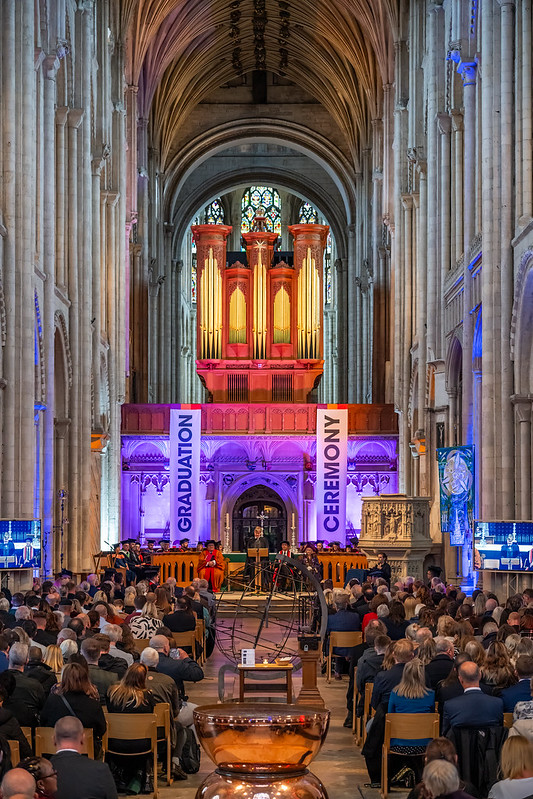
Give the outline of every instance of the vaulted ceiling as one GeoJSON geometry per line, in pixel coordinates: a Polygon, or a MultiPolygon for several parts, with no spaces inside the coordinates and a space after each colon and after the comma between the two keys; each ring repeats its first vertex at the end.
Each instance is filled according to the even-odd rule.
{"type": "Polygon", "coordinates": [[[306,139],[316,138],[317,158],[321,159],[320,148],[324,151],[323,167],[328,171],[347,174],[359,170],[361,150],[369,145],[371,121],[381,116],[383,86],[393,82],[393,62],[398,0],[199,0],[121,0],[119,27],[125,50],[127,84],[137,86],[139,115],[151,121],[151,142],[158,149],[160,169],[175,182],[171,190],[174,196],[186,179],[183,174],[192,164],[253,135],[306,150],[306,139]],[[261,72],[274,74],[310,97],[316,110],[307,106],[302,118],[293,122],[272,106],[252,109],[246,126],[229,117],[226,126],[219,126],[210,138],[209,129],[191,131],[189,143],[198,135],[198,145],[185,152],[180,137],[197,109],[222,86],[238,86],[239,80],[261,72]],[[326,117],[330,129],[317,138],[315,134],[323,130],[326,117]],[[279,124],[275,132],[271,128],[278,114],[279,124]]]}

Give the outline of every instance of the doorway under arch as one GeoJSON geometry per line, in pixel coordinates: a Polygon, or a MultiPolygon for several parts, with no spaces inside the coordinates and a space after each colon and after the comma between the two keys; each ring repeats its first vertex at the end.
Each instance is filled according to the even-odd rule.
{"type": "Polygon", "coordinates": [[[281,541],[287,539],[287,509],[283,500],[277,492],[266,486],[260,484],[250,487],[239,496],[234,505],[232,519],[232,542],[234,551],[244,551],[248,539],[253,537],[253,531],[256,526],[262,527],[263,535],[268,539],[270,551],[279,551],[281,547],[281,541]]]}

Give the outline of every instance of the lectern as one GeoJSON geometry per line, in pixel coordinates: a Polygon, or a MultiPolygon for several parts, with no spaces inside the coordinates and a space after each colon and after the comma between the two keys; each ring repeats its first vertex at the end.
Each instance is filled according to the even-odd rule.
{"type": "Polygon", "coordinates": [[[269,554],[268,548],[259,548],[251,547],[247,549],[247,556],[250,561],[255,559],[254,570],[254,587],[256,592],[261,591],[261,574],[260,563],[262,558],[268,558],[269,554]]]}

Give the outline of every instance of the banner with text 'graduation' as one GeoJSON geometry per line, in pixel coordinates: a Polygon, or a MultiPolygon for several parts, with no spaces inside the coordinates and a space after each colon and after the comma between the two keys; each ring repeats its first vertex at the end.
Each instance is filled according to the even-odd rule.
{"type": "Polygon", "coordinates": [[[316,490],[315,495],[317,511],[317,540],[323,539],[344,542],[346,522],[346,501],[348,422],[348,409],[333,407],[317,408],[317,445],[316,468],[316,490]]]}
{"type": "Polygon", "coordinates": [[[184,407],[170,409],[170,542],[189,537],[192,543],[196,543],[198,539],[200,521],[199,510],[201,431],[201,410],[197,408],[184,407]]]}

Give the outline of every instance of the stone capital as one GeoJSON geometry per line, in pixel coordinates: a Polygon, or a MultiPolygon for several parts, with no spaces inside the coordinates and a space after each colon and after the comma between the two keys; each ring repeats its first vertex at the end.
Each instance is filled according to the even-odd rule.
{"type": "Polygon", "coordinates": [[[413,199],[412,195],[408,194],[403,194],[402,193],[401,198],[402,205],[405,210],[409,210],[412,209],[413,205],[413,199]]]}
{"type": "Polygon", "coordinates": [[[509,6],[513,8],[516,7],[516,0],[497,0],[497,1],[502,8],[506,6],[509,6]]]}
{"type": "Polygon", "coordinates": [[[67,122],[69,127],[75,129],[79,128],[83,118],[84,113],[83,109],[69,108],[68,113],[67,122]]]}
{"type": "Polygon", "coordinates": [[[477,63],[474,61],[461,61],[458,66],[457,71],[461,75],[463,82],[463,87],[470,86],[474,86],[476,82],[476,77],[477,63]]]}
{"type": "Polygon", "coordinates": [[[61,419],[54,419],[54,426],[57,438],[61,439],[65,439],[67,436],[70,428],[71,420],[68,418],[61,419]]]}
{"type": "Polygon", "coordinates": [[[451,131],[451,118],[449,114],[443,113],[441,112],[436,115],[437,121],[437,129],[441,135],[450,135],[451,131]]]}
{"type": "Polygon", "coordinates": [[[55,53],[50,53],[52,54],[45,55],[42,61],[42,68],[45,79],[51,80],[55,80],[57,72],[60,66],[60,61],[58,55],[55,53]]]}
{"type": "Polygon", "coordinates": [[[67,121],[68,114],[69,110],[68,107],[62,106],[57,106],[56,109],[56,124],[61,127],[64,127],[67,121]]]}
{"type": "Polygon", "coordinates": [[[525,422],[530,422],[532,414],[533,396],[528,396],[514,395],[510,398],[514,407],[516,420],[520,423],[525,422]]]}
{"type": "Polygon", "coordinates": [[[105,199],[107,204],[112,207],[115,206],[120,196],[120,193],[112,190],[106,190],[101,192],[101,196],[105,199]]]}
{"type": "Polygon", "coordinates": [[[453,132],[457,132],[463,130],[463,117],[462,113],[456,110],[451,110],[451,120],[452,128],[453,132]]]}

